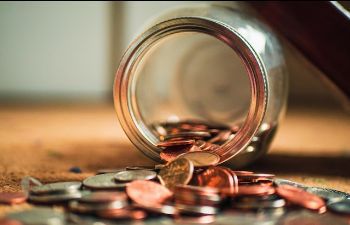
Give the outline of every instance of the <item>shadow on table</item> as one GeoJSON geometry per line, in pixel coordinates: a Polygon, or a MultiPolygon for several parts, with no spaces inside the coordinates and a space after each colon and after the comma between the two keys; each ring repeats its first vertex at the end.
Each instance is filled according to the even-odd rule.
{"type": "Polygon", "coordinates": [[[350,157],[342,156],[337,157],[323,156],[304,156],[290,155],[274,154],[270,154],[265,156],[252,165],[248,166],[246,169],[257,171],[261,171],[279,174],[277,173],[291,174],[314,175],[331,176],[335,176],[350,177],[350,157]]]}

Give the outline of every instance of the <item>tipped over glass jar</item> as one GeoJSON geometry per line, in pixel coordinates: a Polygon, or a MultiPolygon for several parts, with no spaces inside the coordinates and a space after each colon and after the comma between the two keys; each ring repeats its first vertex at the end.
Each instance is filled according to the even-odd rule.
{"type": "Polygon", "coordinates": [[[168,153],[180,154],[186,151],[207,151],[219,156],[219,162],[235,168],[243,166],[254,161],[266,152],[272,140],[286,104],[288,83],[281,47],[273,32],[253,16],[227,6],[205,4],[175,9],[160,16],[134,40],[126,51],[117,70],[114,88],[114,102],[120,123],[132,143],[146,155],[156,161],[169,160],[161,154],[167,148],[168,153]],[[177,146],[167,146],[165,142],[183,142],[182,150],[177,146]]]}

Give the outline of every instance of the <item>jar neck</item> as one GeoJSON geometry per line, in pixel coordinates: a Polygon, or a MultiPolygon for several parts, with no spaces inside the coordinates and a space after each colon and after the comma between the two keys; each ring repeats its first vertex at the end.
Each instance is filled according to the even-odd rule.
{"type": "Polygon", "coordinates": [[[143,121],[135,99],[135,78],[134,74],[137,66],[143,56],[151,47],[164,38],[175,33],[188,32],[196,32],[208,34],[223,42],[230,47],[241,58],[244,63],[249,79],[251,91],[251,101],[246,119],[237,133],[234,138],[223,145],[216,151],[221,157],[221,162],[226,161],[238,154],[246,147],[259,128],[263,120],[267,105],[268,85],[265,68],[259,56],[252,46],[235,30],[231,27],[218,21],[206,18],[190,17],[173,19],[160,23],[149,29],[137,38],[130,46],[123,57],[117,72],[114,87],[114,101],[119,120],[129,139],[145,154],[155,160],[160,161],[159,155],[160,149],[155,146],[159,139],[149,130],[147,125],[143,121]]]}

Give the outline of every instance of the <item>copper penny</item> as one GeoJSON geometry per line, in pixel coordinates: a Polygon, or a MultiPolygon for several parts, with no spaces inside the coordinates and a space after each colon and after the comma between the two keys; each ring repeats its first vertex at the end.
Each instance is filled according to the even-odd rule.
{"type": "Polygon", "coordinates": [[[189,138],[198,139],[207,138],[211,136],[209,132],[203,131],[185,131],[187,132],[182,132],[174,133],[167,135],[164,138],[164,140],[170,140],[174,138],[189,138]]]}
{"type": "MultiPolygon", "coordinates": [[[[189,145],[190,146],[176,146],[168,147],[162,150],[162,151],[160,154],[160,158],[165,161],[168,162],[172,161],[178,157],[180,155],[188,152],[191,151],[191,150],[193,146],[189,145]]],[[[196,145],[195,147],[197,147],[196,145]]]]}
{"type": "Polygon", "coordinates": [[[239,195],[254,195],[258,196],[265,195],[270,195],[275,193],[275,188],[270,186],[260,185],[250,185],[246,186],[239,186],[238,196],[239,195]]]}
{"type": "Polygon", "coordinates": [[[292,203],[298,205],[302,206],[305,208],[313,210],[319,210],[325,207],[325,201],[321,198],[315,195],[305,191],[299,188],[287,185],[281,185],[276,188],[276,191],[278,195],[292,203]]]}
{"type": "Polygon", "coordinates": [[[192,164],[196,167],[206,167],[213,166],[219,163],[220,161],[220,156],[215,153],[204,151],[192,151],[194,152],[189,152],[182,154],[177,157],[181,158],[185,158],[188,159],[194,163],[192,164]]]}
{"type": "Polygon", "coordinates": [[[249,174],[239,173],[237,174],[236,172],[236,176],[237,175],[240,182],[242,181],[247,182],[247,181],[250,182],[256,182],[260,179],[264,179],[264,180],[268,179],[272,179],[276,176],[273,174],[255,174],[257,173],[249,174]]]}
{"type": "Polygon", "coordinates": [[[235,186],[233,178],[230,171],[228,169],[220,167],[210,167],[200,174],[198,174],[196,178],[199,186],[203,186],[212,187],[220,189],[225,189],[225,191],[231,194],[235,194],[235,186]]]}
{"type": "Polygon", "coordinates": [[[0,225],[22,225],[22,223],[20,221],[11,219],[0,219],[0,225]]]}
{"type": "Polygon", "coordinates": [[[183,140],[171,140],[160,142],[156,145],[159,147],[164,147],[181,146],[192,145],[196,142],[194,140],[190,139],[185,139],[183,140]]]}
{"type": "Polygon", "coordinates": [[[105,210],[101,212],[98,213],[98,217],[99,216],[106,219],[127,219],[140,220],[146,218],[147,215],[146,212],[145,212],[141,210],[121,209],[116,209],[114,210],[105,210]]]}
{"type": "Polygon", "coordinates": [[[25,202],[27,200],[27,196],[24,193],[20,192],[1,192],[0,195],[0,203],[9,204],[17,204],[25,202]]]}
{"type": "Polygon", "coordinates": [[[94,192],[91,192],[93,193],[83,196],[80,200],[79,198],[79,202],[90,203],[101,203],[117,201],[126,201],[128,200],[127,196],[124,192],[120,192],[102,191],[98,191],[94,192]]]}
{"type": "Polygon", "coordinates": [[[126,190],[127,195],[128,194],[129,198],[139,205],[152,206],[161,204],[171,197],[172,197],[173,193],[170,190],[163,186],[157,183],[152,181],[141,180],[137,180],[128,184],[126,190]]]}
{"type": "Polygon", "coordinates": [[[176,185],[181,185],[188,184],[192,177],[194,169],[193,163],[189,160],[185,158],[177,158],[177,159],[171,162],[170,162],[162,168],[159,172],[158,176],[161,183],[168,188],[172,190],[176,185]]]}

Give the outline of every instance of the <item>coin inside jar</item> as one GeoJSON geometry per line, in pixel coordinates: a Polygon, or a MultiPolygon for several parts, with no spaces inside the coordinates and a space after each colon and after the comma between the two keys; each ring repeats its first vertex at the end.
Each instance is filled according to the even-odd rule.
{"type": "Polygon", "coordinates": [[[115,176],[114,176],[117,181],[126,182],[128,182],[136,180],[151,180],[155,178],[156,178],[157,174],[156,172],[148,170],[125,170],[127,171],[122,171],[115,174],[115,176]]]}
{"type": "Polygon", "coordinates": [[[188,159],[193,162],[194,167],[206,167],[213,166],[219,163],[220,159],[220,156],[215,153],[209,152],[197,151],[193,151],[195,152],[190,152],[179,155],[178,158],[184,158],[188,159]]]}

